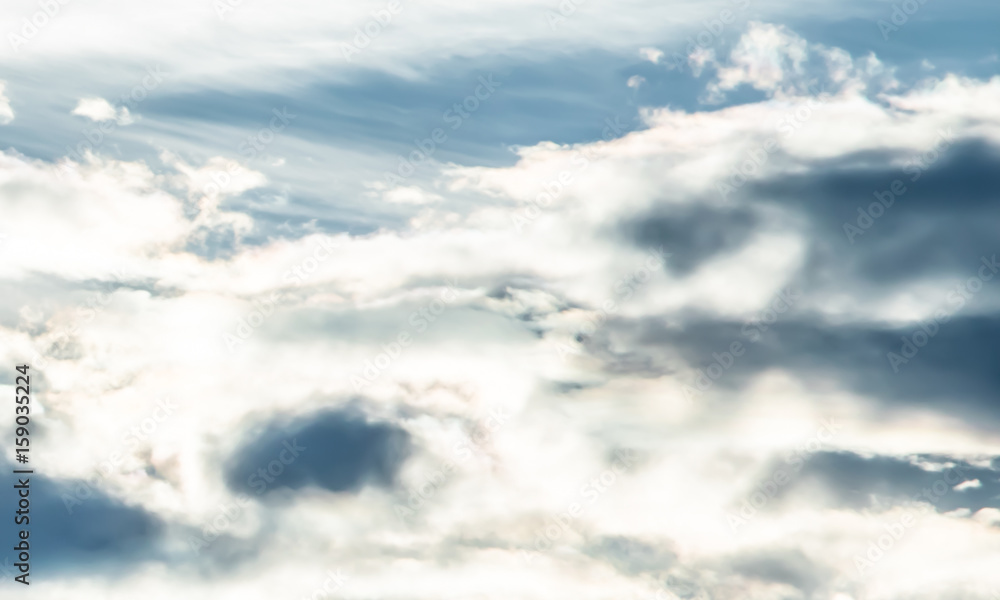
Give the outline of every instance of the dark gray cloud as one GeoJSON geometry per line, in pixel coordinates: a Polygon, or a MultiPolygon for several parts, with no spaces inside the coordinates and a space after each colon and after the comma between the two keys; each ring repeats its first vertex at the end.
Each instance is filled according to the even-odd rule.
{"type": "Polygon", "coordinates": [[[670,255],[666,268],[685,276],[697,269],[700,264],[722,253],[735,251],[745,244],[759,223],[757,215],[747,208],[715,209],[700,205],[680,205],[662,209],[626,222],[621,225],[621,233],[640,248],[663,247],[670,255]]]}
{"type": "MultiPolygon", "coordinates": [[[[144,561],[162,559],[165,555],[160,543],[166,526],[159,518],[139,507],[127,505],[104,492],[100,487],[80,480],[62,480],[46,477],[40,474],[22,475],[12,474],[13,465],[0,461],[0,483],[13,502],[14,487],[21,477],[30,477],[30,523],[15,524],[13,514],[0,522],[0,535],[13,546],[17,533],[25,526],[30,532],[29,537],[32,569],[64,573],[103,568],[117,568],[144,561]]],[[[9,556],[13,565],[15,553],[8,549],[2,556],[9,556]]]]}
{"type": "Polygon", "coordinates": [[[807,164],[803,174],[786,174],[749,183],[740,191],[751,202],[780,205],[806,216],[812,242],[807,262],[798,280],[806,289],[825,290],[865,285],[887,288],[915,278],[954,275],[965,279],[975,273],[981,257],[996,254],[1000,249],[996,232],[1000,222],[1000,206],[996,202],[1000,181],[1000,148],[978,139],[959,139],[936,155],[873,151],[807,164]],[[883,212],[871,206],[878,203],[876,192],[890,205],[883,212]],[[845,224],[856,228],[849,236],[845,224]],[[891,193],[895,181],[897,190],[903,193],[891,193]],[[908,166],[892,165],[895,160],[908,166]],[[858,209],[875,218],[868,219],[858,209]]]}
{"type": "Polygon", "coordinates": [[[1000,393],[1000,374],[995,365],[995,340],[1000,338],[1000,316],[953,316],[946,322],[938,324],[935,332],[917,352],[894,370],[888,354],[903,356],[904,337],[912,341],[920,326],[895,327],[858,324],[833,324],[818,316],[795,311],[795,306],[764,332],[742,322],[713,320],[695,314],[673,323],[651,318],[632,320],[620,318],[611,320],[585,344],[587,351],[603,360],[607,372],[629,372],[649,376],[687,370],[686,363],[696,370],[706,370],[737,341],[744,351],[713,383],[713,389],[736,391],[757,374],[779,367],[807,380],[818,377],[833,378],[846,388],[872,397],[884,409],[931,408],[965,420],[972,426],[990,429],[1000,418],[1000,409],[995,400],[1000,393]],[[615,353],[610,350],[609,337],[627,341],[628,353],[615,353]]]}
{"type": "Polygon", "coordinates": [[[890,208],[944,214],[992,205],[1000,179],[997,167],[1000,162],[1000,149],[987,141],[976,139],[956,139],[935,156],[911,152],[902,153],[888,150],[881,152],[868,151],[805,164],[807,171],[799,174],[782,174],[773,178],[750,182],[743,190],[748,197],[772,200],[799,207],[837,222],[856,218],[856,206],[874,201],[874,192],[886,190],[895,179],[900,179],[907,189],[899,198],[899,205],[890,208]],[[919,171],[892,165],[893,161],[907,162],[911,160],[921,160],[919,171]]]}
{"type": "Polygon", "coordinates": [[[687,274],[716,254],[735,251],[758,229],[769,226],[763,216],[776,206],[802,217],[811,239],[805,263],[792,282],[807,300],[792,307],[758,340],[743,324],[692,313],[669,323],[655,317],[640,320],[614,319],[585,344],[588,351],[604,360],[608,373],[665,374],[689,364],[705,370],[736,341],[747,349],[714,385],[734,390],[765,369],[779,367],[804,377],[832,377],[847,388],[876,397],[886,407],[932,406],[979,424],[984,416],[994,423],[1000,416],[995,400],[1000,390],[1000,376],[991,357],[1000,322],[990,304],[1000,291],[994,289],[993,257],[1000,253],[1000,205],[995,200],[1000,184],[1000,149],[979,139],[958,139],[937,155],[924,155],[918,169],[899,167],[899,161],[919,156],[888,151],[872,151],[806,164],[804,171],[749,183],[737,193],[755,209],[683,208],[647,215],[621,225],[627,238],[639,245],[662,244],[672,253],[669,268],[687,274]],[[873,323],[832,323],[822,316],[800,312],[799,307],[833,292],[862,300],[898,290],[900,285],[931,278],[943,281],[936,309],[947,317],[926,325],[926,336],[914,325],[895,327],[873,323]],[[889,192],[897,179],[907,188],[850,243],[843,224],[858,225],[858,209],[876,202],[875,193],[889,192]],[[635,343],[609,344],[612,335],[621,335],[635,343]],[[925,347],[911,346],[903,339],[927,342],[925,347]],[[907,360],[890,363],[890,351],[907,360]]]}
{"type": "Polygon", "coordinates": [[[372,422],[356,411],[326,411],[289,422],[272,423],[252,433],[241,448],[229,460],[226,469],[227,484],[234,490],[252,495],[265,494],[281,488],[296,490],[310,485],[334,492],[354,492],[366,485],[393,486],[399,468],[411,451],[410,437],[405,431],[391,424],[372,422]]]}
{"type": "Polygon", "coordinates": [[[729,570],[744,576],[770,583],[779,583],[791,586],[801,591],[805,598],[809,596],[833,575],[828,570],[817,564],[800,550],[774,548],[760,550],[730,558],[728,565],[729,570]]]}
{"type": "MultiPolygon", "coordinates": [[[[810,240],[805,264],[795,280],[805,290],[820,293],[851,288],[862,294],[865,288],[886,289],[917,278],[955,276],[964,279],[975,274],[981,258],[1000,252],[1000,203],[996,203],[1000,180],[1000,147],[978,138],[939,140],[925,152],[865,151],[809,162],[796,161],[795,166],[768,178],[754,178],[728,196],[742,205],[738,208],[711,207],[705,203],[669,206],[619,223],[618,234],[639,247],[662,246],[672,254],[666,268],[685,276],[716,255],[739,250],[755,233],[772,226],[774,207],[800,217],[810,240]],[[889,206],[871,211],[879,193],[889,206]],[[858,228],[850,236],[845,230],[845,224],[858,228]],[[875,216],[869,222],[858,209],[875,216]]],[[[789,162],[787,155],[772,160],[789,162]]]]}

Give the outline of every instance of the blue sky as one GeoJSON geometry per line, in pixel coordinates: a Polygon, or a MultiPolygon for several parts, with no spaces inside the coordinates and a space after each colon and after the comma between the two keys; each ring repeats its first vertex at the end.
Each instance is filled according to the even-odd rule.
{"type": "MultiPolygon", "coordinates": [[[[738,600],[992,599],[1000,592],[1000,418],[995,351],[1000,318],[1000,174],[1000,7],[987,1],[848,2],[763,0],[685,1],[450,1],[186,0],[165,4],[116,0],[11,0],[0,15],[0,267],[0,383],[14,395],[14,365],[31,364],[33,414],[33,586],[13,582],[13,554],[0,554],[3,593],[20,598],[265,598],[738,600]]],[[[13,465],[14,412],[0,411],[5,472],[13,465]]],[[[0,538],[13,541],[17,529],[4,518],[0,538]]]]}

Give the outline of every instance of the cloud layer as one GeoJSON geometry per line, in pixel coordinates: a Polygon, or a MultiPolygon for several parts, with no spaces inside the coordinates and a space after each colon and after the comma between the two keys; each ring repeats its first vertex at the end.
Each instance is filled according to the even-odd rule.
{"type": "MultiPolygon", "coordinates": [[[[952,69],[914,80],[889,60],[808,38],[745,7],[740,23],[702,5],[513,4],[469,9],[448,4],[338,7],[286,2],[270,21],[249,1],[200,5],[185,28],[174,27],[182,4],[147,13],[125,4],[67,5],[14,52],[22,67],[136,47],[135,62],[163,60],[195,97],[217,76],[225,83],[271,70],[285,78],[247,84],[274,108],[236,123],[242,100],[235,92],[198,116],[156,105],[155,75],[122,97],[67,87],[53,114],[76,120],[90,146],[48,156],[15,146],[0,152],[2,364],[31,364],[36,415],[39,598],[311,597],[335,578],[344,598],[990,598],[1000,585],[994,566],[1000,547],[1000,443],[994,341],[1000,332],[1000,213],[994,197],[1000,156],[1000,81],[952,69]],[[597,119],[587,139],[510,144],[504,161],[430,159],[437,127],[457,146],[485,120],[516,128],[516,115],[487,113],[496,99],[480,83],[447,100],[405,152],[385,140],[390,130],[363,124],[369,100],[336,91],[358,134],[312,129],[324,120],[296,106],[295,72],[325,69],[370,17],[375,22],[360,62],[420,87],[420,63],[560,46],[593,51],[586,35],[602,24],[604,49],[632,57],[619,89],[635,98],[674,76],[690,80],[692,106],[641,101],[634,119],[597,119]],[[210,59],[205,49],[249,33],[260,43],[210,59]],[[680,63],[665,40],[675,28],[696,35],[680,63]],[[102,12],[148,23],[110,37],[102,12]],[[421,163],[412,176],[399,171],[399,160],[421,163]],[[226,152],[207,139],[232,133],[226,152]],[[273,179],[283,169],[300,188],[273,179]]],[[[0,90],[0,121],[10,122],[28,80],[0,90]]],[[[800,18],[771,2],[752,10],[800,18]]],[[[526,94],[515,77],[502,94],[526,94]]],[[[15,425],[9,410],[0,414],[5,432],[15,425]]],[[[842,7],[851,19],[870,9],[842,7]]]]}

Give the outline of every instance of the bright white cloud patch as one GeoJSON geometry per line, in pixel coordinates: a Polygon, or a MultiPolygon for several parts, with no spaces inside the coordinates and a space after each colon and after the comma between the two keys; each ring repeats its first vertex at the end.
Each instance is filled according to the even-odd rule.
{"type": "MultiPolygon", "coordinates": [[[[419,176],[394,182],[358,175],[364,228],[348,229],[330,194],[316,198],[293,187],[275,190],[263,170],[277,164],[301,177],[335,184],[324,160],[257,160],[296,135],[319,154],[323,144],[359,139],[363,111],[338,80],[336,107],[348,116],[327,130],[302,100],[286,133],[213,91],[206,114],[237,113],[226,127],[151,105],[148,132],[186,118],[204,139],[235,131],[226,156],[144,145],[141,157],[125,135],[59,165],[10,151],[0,152],[0,274],[10,291],[0,299],[0,355],[7,366],[28,360],[37,373],[38,471],[66,485],[55,501],[67,548],[81,547],[116,568],[53,569],[41,591],[53,598],[319,597],[333,587],[342,598],[642,598],[657,599],[983,597],[1000,586],[995,564],[1000,438],[996,432],[990,338],[1000,301],[993,194],[1000,133],[1000,82],[950,74],[905,87],[881,59],[807,41],[783,25],[753,22],[724,44],[687,56],[707,100],[719,103],[745,85],[767,98],[703,111],[669,103],[641,108],[642,124],[597,140],[520,145],[510,161],[427,163],[419,176]],[[118,528],[102,546],[72,519],[90,514],[118,528]],[[278,214],[267,193],[281,193],[293,209],[278,214]],[[256,456],[274,435],[275,456],[256,456]]],[[[341,9],[389,54],[410,52],[421,24],[435,28],[444,8],[404,4],[398,13],[377,5],[341,9]]],[[[290,31],[274,27],[248,4],[204,5],[193,22],[228,36],[258,31],[266,46],[290,31]]],[[[297,19],[302,45],[268,59],[293,64],[302,49],[336,55],[343,40],[320,41],[329,22],[307,18],[317,6],[292,4],[269,19],[297,19]]],[[[71,113],[92,121],[126,123],[131,114],[99,97],[87,97],[71,113]]],[[[565,35],[620,13],[582,3],[564,17],[565,35]]],[[[633,100],[663,84],[649,64],[617,91],[633,100]]],[[[54,54],[91,43],[86,36],[62,41],[54,18],[39,51],[54,54]]],[[[643,45],[638,56],[655,65],[665,53],[643,45]]],[[[494,25],[483,23],[460,35],[488,35],[494,25]]],[[[471,9],[451,6],[444,14],[456,22],[471,9]]],[[[520,113],[504,126],[531,128],[520,113]]],[[[14,426],[12,411],[2,411],[0,425],[14,426]]],[[[161,25],[158,40],[181,34],[161,25]]],[[[511,19],[529,8],[514,2],[511,19]]]]}
{"type": "Polygon", "coordinates": [[[71,114],[84,117],[96,122],[109,121],[114,121],[119,125],[127,125],[132,123],[132,118],[127,107],[121,107],[117,109],[106,100],[102,98],[81,98],[71,114]]]}
{"type": "Polygon", "coordinates": [[[639,53],[640,57],[652,63],[657,64],[661,60],[664,55],[664,51],[654,48],[640,48],[639,53]]]}

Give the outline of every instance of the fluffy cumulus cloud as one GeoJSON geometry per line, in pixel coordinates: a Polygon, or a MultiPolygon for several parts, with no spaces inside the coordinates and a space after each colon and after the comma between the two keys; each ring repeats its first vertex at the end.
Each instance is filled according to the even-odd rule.
{"type": "MultiPolygon", "coordinates": [[[[914,67],[832,38],[808,39],[833,7],[763,4],[737,23],[741,3],[709,10],[680,5],[661,23],[657,6],[520,2],[498,7],[395,3],[349,8],[370,52],[393,65],[338,63],[326,80],[298,58],[340,55],[341,39],[322,39],[332,20],[308,1],[285,3],[270,25],[251,3],[220,1],[187,14],[180,4],[146,15],[148,44],[137,26],[109,38],[113,25],[136,17],[131,4],[59,5],[48,18],[9,21],[18,88],[30,89],[33,69],[132,43],[137,58],[175,68],[172,92],[136,85],[132,74],[92,97],[78,80],[30,114],[31,126],[61,132],[50,148],[23,132],[0,156],[0,352],[4,393],[15,395],[15,365],[31,365],[32,585],[36,598],[473,598],[786,599],[994,598],[1000,587],[1000,416],[994,342],[1000,334],[1000,78],[969,72],[934,54],[935,71],[914,67]],[[572,41],[576,69],[614,72],[636,118],[600,117],[587,132],[570,127],[576,112],[523,123],[537,109],[537,75],[565,73],[566,40],[572,41]],[[443,93],[429,119],[410,122],[394,108],[385,127],[365,120],[387,102],[421,107],[431,62],[473,60],[505,44],[532,55],[493,65],[507,89],[443,93]],[[256,89],[275,110],[259,115],[217,81],[236,68],[273,74],[256,89]],[[477,156],[474,135],[490,136],[490,120],[511,131],[548,126],[534,141],[507,143],[503,160],[477,156]],[[205,54],[220,26],[229,40],[258,31],[247,53],[205,54]],[[331,97],[351,127],[320,117],[331,97]],[[412,175],[395,169],[415,149],[422,156],[412,175]],[[428,38],[443,14],[455,37],[428,38]],[[126,125],[139,102],[145,117],[123,132],[100,124],[126,125]],[[670,41],[675,28],[695,40],[688,50],[670,41]],[[604,42],[590,34],[595,22],[608,24],[604,42]],[[611,69],[600,51],[625,57],[611,69]]],[[[15,413],[1,410],[4,490],[13,487],[15,413]]],[[[12,597],[28,597],[9,552],[0,585],[12,597]]],[[[880,13],[844,6],[881,44],[880,13]]],[[[924,28],[929,3],[896,27],[924,28]]],[[[0,539],[13,542],[20,528],[4,516],[0,539]]]]}

